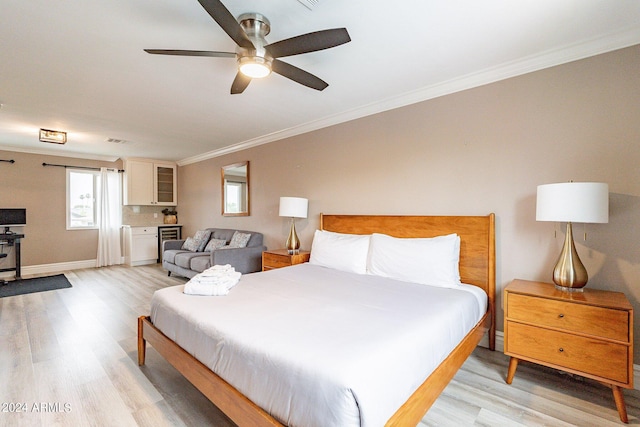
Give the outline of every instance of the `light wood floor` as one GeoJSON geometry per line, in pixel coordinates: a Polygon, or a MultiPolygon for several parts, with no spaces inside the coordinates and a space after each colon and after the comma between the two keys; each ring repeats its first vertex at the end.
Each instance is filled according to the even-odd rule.
{"type": "MultiPolygon", "coordinates": [[[[74,270],[66,273],[72,288],[0,299],[0,426],[232,426],[230,422],[151,348],[147,352],[147,361],[144,367],[138,367],[136,350],[137,316],[148,313],[150,297],[154,291],[163,287],[184,283],[185,279],[167,276],[159,265],[129,268],[122,266],[97,269],[74,270]]],[[[419,426],[621,426],[610,390],[602,385],[534,365],[521,363],[511,386],[504,383],[508,360],[503,354],[478,347],[421,422],[419,426]]],[[[640,392],[624,390],[631,425],[640,425],[640,392]]]]}

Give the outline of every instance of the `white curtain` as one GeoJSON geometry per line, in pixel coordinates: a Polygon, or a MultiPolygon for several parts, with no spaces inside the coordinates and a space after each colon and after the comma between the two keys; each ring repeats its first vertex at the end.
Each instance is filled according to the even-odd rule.
{"type": "Polygon", "coordinates": [[[97,191],[98,197],[98,220],[99,230],[97,260],[96,267],[122,264],[120,230],[121,232],[121,214],[122,210],[121,201],[121,177],[118,171],[110,170],[103,167],[100,171],[100,177],[97,191]]]}

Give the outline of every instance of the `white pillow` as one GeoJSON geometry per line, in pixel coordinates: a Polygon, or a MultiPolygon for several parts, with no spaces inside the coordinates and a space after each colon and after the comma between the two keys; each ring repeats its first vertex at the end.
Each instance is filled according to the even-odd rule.
{"type": "Polygon", "coordinates": [[[453,234],[431,238],[397,238],[382,234],[374,233],[371,238],[367,269],[369,274],[381,276],[403,281],[442,287],[455,287],[460,284],[459,265],[460,239],[457,234],[453,234]]]}
{"type": "Polygon", "coordinates": [[[352,272],[360,274],[366,274],[370,235],[359,235],[345,234],[326,231],[316,230],[312,244],[310,259],[309,263],[332,268],[343,271],[352,272]]]}

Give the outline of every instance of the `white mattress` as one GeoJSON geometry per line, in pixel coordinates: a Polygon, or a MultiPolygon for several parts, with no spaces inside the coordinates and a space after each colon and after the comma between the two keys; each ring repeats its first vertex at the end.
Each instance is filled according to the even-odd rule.
{"type": "Polygon", "coordinates": [[[152,298],[151,320],[163,333],[281,422],[290,426],[326,427],[333,426],[382,426],[484,315],[487,306],[485,293],[477,287],[464,285],[459,289],[440,288],[397,281],[375,276],[348,273],[308,264],[245,275],[226,297],[184,295],[182,285],[158,290],[152,298]]]}

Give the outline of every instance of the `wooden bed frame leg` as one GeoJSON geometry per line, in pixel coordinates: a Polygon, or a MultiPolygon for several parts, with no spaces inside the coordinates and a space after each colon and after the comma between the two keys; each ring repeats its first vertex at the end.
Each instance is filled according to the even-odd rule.
{"type": "MultiPolygon", "coordinates": [[[[493,321],[489,333],[489,348],[491,351],[495,351],[496,343],[496,330],[495,321],[493,321]]],[[[493,319],[495,319],[495,314],[492,313],[493,319]]]]}
{"type": "Polygon", "coordinates": [[[141,366],[145,364],[146,350],[146,341],[143,337],[143,322],[146,316],[140,316],[138,319],[138,365],[141,366]]]}

